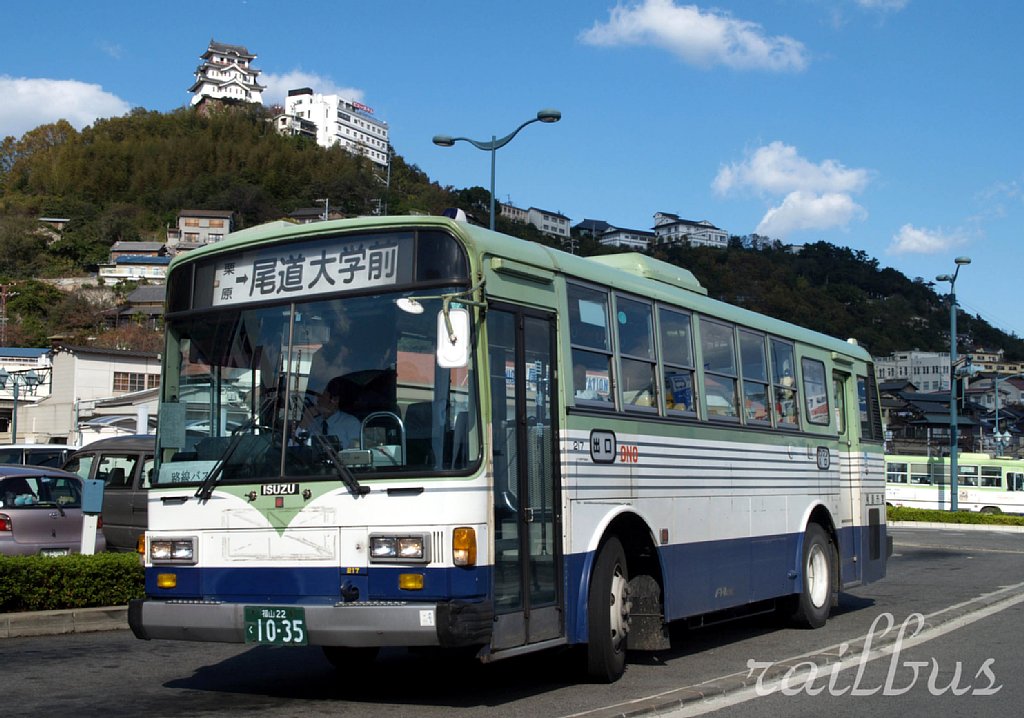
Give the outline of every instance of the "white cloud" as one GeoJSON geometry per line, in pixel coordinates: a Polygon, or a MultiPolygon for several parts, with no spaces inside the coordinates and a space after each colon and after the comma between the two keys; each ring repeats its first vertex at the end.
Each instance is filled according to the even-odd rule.
{"type": "Polygon", "coordinates": [[[760,193],[781,194],[795,191],[846,193],[861,191],[869,181],[868,170],[847,168],[837,161],[829,159],[815,164],[800,156],[796,148],[776,141],[755,150],[745,162],[732,164],[721,168],[712,185],[716,192],[723,195],[735,189],[750,188],[760,193]]]}
{"type": "Polygon", "coordinates": [[[849,194],[839,193],[818,194],[799,190],[788,194],[780,205],[769,210],[764,216],[756,229],[756,233],[773,237],[784,237],[797,230],[816,229],[823,229],[846,226],[855,219],[860,220],[866,218],[867,214],[866,210],[855,202],[849,194]]]}
{"type": "Polygon", "coordinates": [[[788,36],[769,36],[759,24],[734,18],[720,11],[703,11],[695,5],[677,6],[673,0],[643,0],[638,4],[627,6],[620,4],[611,10],[609,22],[595,22],[594,26],[580,34],[581,42],[597,46],[639,45],[659,47],[676,55],[688,63],[702,67],[721,65],[740,70],[801,71],[807,66],[807,53],[804,44],[788,36]]]}
{"type": "Polygon", "coordinates": [[[299,70],[295,70],[290,72],[282,74],[263,72],[258,78],[260,83],[266,86],[263,96],[263,103],[267,105],[276,104],[284,104],[287,93],[290,90],[308,87],[315,93],[328,95],[337,94],[347,99],[362,102],[364,97],[364,92],[360,89],[339,86],[329,79],[313,73],[309,73],[299,70]]]}
{"type": "Polygon", "coordinates": [[[4,98],[0,105],[0,137],[10,135],[18,137],[40,125],[64,119],[78,129],[90,124],[98,118],[121,116],[128,112],[131,108],[128,102],[106,91],[99,85],[72,80],[57,80],[41,78],[17,78],[0,74],[0,97],[4,98]]]}
{"type": "Polygon", "coordinates": [[[893,236],[887,251],[893,254],[935,254],[945,252],[956,246],[964,243],[964,237],[958,232],[950,233],[940,230],[927,229],[915,227],[909,223],[903,225],[897,234],[893,236]]]}
{"type": "Polygon", "coordinates": [[[869,170],[846,167],[836,160],[828,159],[816,164],[801,156],[795,147],[776,141],[754,151],[745,161],[722,167],[711,184],[716,193],[723,195],[736,191],[750,190],[758,195],[773,198],[783,197],[781,203],[766,212],[758,226],[757,233],[775,237],[784,237],[797,230],[845,227],[853,221],[866,218],[867,211],[853,200],[852,194],[863,190],[870,180],[869,170]]]}

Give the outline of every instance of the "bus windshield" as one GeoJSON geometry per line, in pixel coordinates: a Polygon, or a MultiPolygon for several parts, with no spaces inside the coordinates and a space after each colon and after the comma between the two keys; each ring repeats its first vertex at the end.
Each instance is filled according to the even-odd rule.
{"type": "Polygon", "coordinates": [[[413,474],[420,476],[465,472],[475,466],[481,456],[473,352],[463,366],[453,367],[437,360],[439,328],[446,326],[440,295],[461,290],[457,287],[431,288],[431,299],[410,291],[223,309],[167,319],[168,348],[160,423],[158,484],[201,483],[214,471],[218,482],[276,482],[288,478],[378,477],[413,474]]]}

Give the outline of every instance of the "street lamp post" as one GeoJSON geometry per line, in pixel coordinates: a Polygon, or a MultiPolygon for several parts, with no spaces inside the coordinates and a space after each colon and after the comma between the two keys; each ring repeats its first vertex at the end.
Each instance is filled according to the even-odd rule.
{"type": "Polygon", "coordinates": [[[520,124],[515,130],[500,139],[493,135],[490,141],[481,141],[463,137],[453,137],[445,135],[435,135],[432,140],[434,144],[443,147],[450,147],[459,141],[467,142],[481,150],[490,152],[491,156],[490,191],[490,229],[495,230],[495,165],[496,151],[510,142],[524,127],[535,122],[552,123],[558,122],[561,118],[560,111],[552,109],[543,109],[537,113],[536,117],[520,124]]]}
{"type": "Polygon", "coordinates": [[[313,201],[317,204],[324,204],[324,209],[322,215],[322,221],[327,221],[329,218],[329,198],[318,198],[313,201]]]}
{"type": "MultiPolygon", "coordinates": [[[[1010,440],[1010,435],[1008,431],[1000,432],[999,415],[1000,402],[999,391],[999,383],[1002,379],[997,370],[994,380],[994,427],[993,437],[996,447],[997,455],[1002,455],[1004,445],[1010,440]]],[[[1010,379],[1021,376],[1020,374],[1007,376],[1010,379]]]]}
{"type": "Polygon", "coordinates": [[[33,389],[40,384],[42,380],[33,369],[23,373],[11,373],[0,366],[0,389],[6,388],[9,380],[11,383],[13,402],[11,426],[11,444],[17,443],[17,418],[19,395],[19,390],[22,385],[33,389]]]}
{"type": "Polygon", "coordinates": [[[943,274],[936,277],[936,281],[950,283],[950,361],[951,365],[950,382],[950,511],[958,511],[958,423],[956,397],[957,361],[957,316],[957,305],[955,293],[955,283],[961,267],[971,263],[971,258],[964,256],[955,258],[956,269],[952,275],[943,274]]]}

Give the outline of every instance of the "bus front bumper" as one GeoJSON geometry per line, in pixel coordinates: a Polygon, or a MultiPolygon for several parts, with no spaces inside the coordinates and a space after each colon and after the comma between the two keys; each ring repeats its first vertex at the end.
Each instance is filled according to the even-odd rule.
{"type": "MultiPolygon", "coordinates": [[[[355,602],[333,605],[303,605],[305,626],[309,645],[362,647],[377,646],[457,646],[487,643],[493,616],[489,603],[469,604],[460,602],[424,603],[392,602],[355,602]]],[[[135,636],[143,640],[160,639],[233,643],[247,643],[244,614],[247,603],[165,601],[136,599],[129,602],[129,625],[135,636]]],[[[282,609],[295,605],[281,605],[282,609]]]]}

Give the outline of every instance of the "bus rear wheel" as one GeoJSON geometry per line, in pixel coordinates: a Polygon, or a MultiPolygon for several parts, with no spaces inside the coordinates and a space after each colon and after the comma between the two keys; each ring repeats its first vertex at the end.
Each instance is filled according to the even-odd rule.
{"type": "Polygon", "coordinates": [[[587,668],[588,674],[594,681],[610,683],[621,677],[625,670],[626,650],[631,606],[628,583],[629,579],[625,554],[619,538],[612,536],[602,545],[595,562],[588,600],[588,623],[587,668]]]}
{"type": "Polygon", "coordinates": [[[818,628],[824,625],[830,613],[835,582],[836,560],[835,546],[826,531],[819,524],[813,523],[807,527],[804,538],[801,570],[802,590],[790,599],[790,619],[794,624],[809,628],[818,628]]]}

